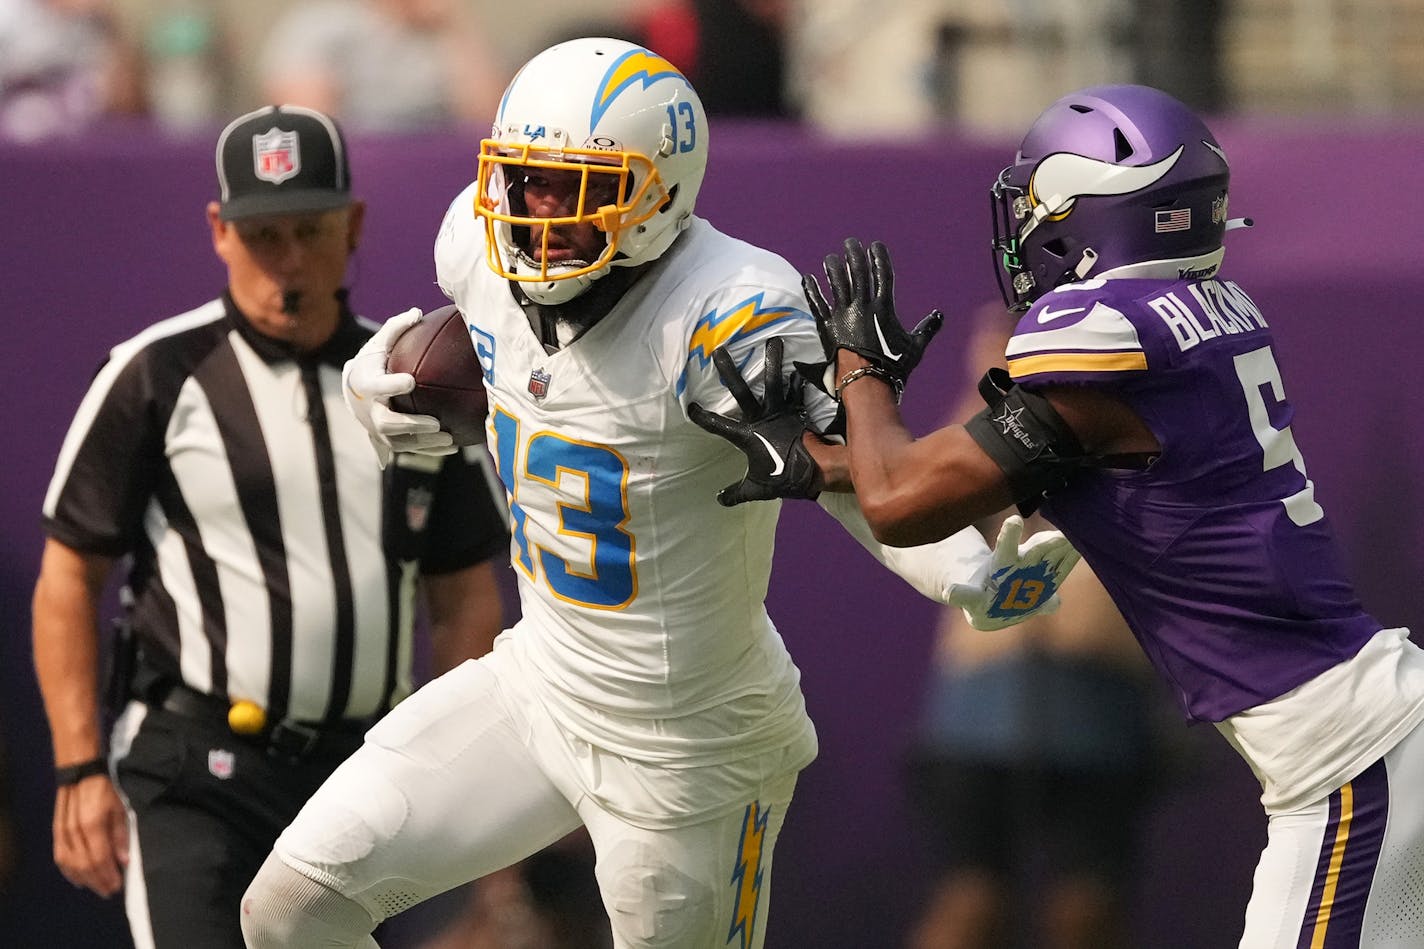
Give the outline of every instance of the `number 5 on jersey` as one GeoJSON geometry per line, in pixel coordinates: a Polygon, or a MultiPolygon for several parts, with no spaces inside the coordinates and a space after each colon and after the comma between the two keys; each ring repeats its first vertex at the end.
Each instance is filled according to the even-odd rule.
{"type": "Polygon", "coordinates": [[[1267,471],[1292,463],[1304,480],[1304,488],[1280,500],[1291,520],[1296,526],[1306,526],[1324,517],[1324,511],[1314,498],[1314,486],[1307,476],[1304,461],[1288,424],[1278,428],[1272,424],[1266,397],[1267,388],[1278,406],[1286,400],[1279,369],[1269,345],[1235,356],[1235,369],[1245,395],[1252,430],[1263,451],[1263,470],[1267,471]]]}

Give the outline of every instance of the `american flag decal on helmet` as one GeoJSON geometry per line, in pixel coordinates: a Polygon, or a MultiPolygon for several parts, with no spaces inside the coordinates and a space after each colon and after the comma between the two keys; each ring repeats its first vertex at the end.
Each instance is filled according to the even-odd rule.
{"type": "Polygon", "coordinates": [[[1155,210],[1155,232],[1160,233],[1184,231],[1191,229],[1191,208],[1183,208],[1168,210],[1155,210]]]}

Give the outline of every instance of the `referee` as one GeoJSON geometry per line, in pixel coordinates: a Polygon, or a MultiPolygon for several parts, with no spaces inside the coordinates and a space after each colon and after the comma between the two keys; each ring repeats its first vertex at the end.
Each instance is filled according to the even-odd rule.
{"type": "Polygon", "coordinates": [[[114,348],[94,379],[66,436],[42,510],[46,539],[34,600],[34,653],[57,763],[54,838],[55,863],[70,882],[109,897],[121,889],[137,947],[242,949],[238,900],[279,834],[314,790],[361,742],[366,727],[411,691],[416,590],[423,590],[437,671],[486,651],[503,624],[491,558],[507,551],[507,531],[478,460],[398,455],[383,471],[364,430],[342,405],[340,370],[375,328],[351,314],[343,287],[348,260],[360,240],[364,205],[352,198],[345,143],[333,120],[317,112],[286,105],[240,116],[221,133],[216,151],[221,198],[206,207],[212,243],[229,276],[221,297],[154,325],[114,348]],[[101,658],[100,605],[108,577],[123,562],[125,619],[111,663],[101,658]],[[100,696],[98,669],[113,666],[108,701],[100,696]],[[116,719],[105,737],[106,705],[116,719]]]}

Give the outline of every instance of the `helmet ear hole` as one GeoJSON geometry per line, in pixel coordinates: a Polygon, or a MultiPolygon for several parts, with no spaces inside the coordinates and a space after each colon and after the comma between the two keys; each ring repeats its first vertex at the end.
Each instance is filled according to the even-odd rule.
{"type": "Polygon", "coordinates": [[[1121,129],[1114,127],[1113,132],[1116,160],[1122,162],[1133,154],[1134,150],[1121,129]]]}
{"type": "Polygon", "coordinates": [[[1062,259],[1067,254],[1067,248],[1065,242],[1062,238],[1056,238],[1046,241],[1042,246],[1042,250],[1046,253],[1056,258],[1062,259]]]}

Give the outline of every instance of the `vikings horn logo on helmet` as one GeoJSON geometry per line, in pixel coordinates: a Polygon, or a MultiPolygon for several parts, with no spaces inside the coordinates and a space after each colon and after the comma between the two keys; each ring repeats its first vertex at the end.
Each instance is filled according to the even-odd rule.
{"type": "MultiPolygon", "coordinates": [[[[1182,154],[1183,148],[1179,146],[1173,153],[1154,163],[1140,166],[1124,166],[1077,154],[1061,153],[1048,156],[1037,165],[1030,180],[1030,198],[1034,205],[1035,224],[1044,217],[1052,215],[1057,219],[1068,215],[1077,197],[1126,195],[1154,185],[1170,172],[1182,154]]],[[[1028,225],[1020,236],[1025,238],[1033,225],[1028,225]]]]}

